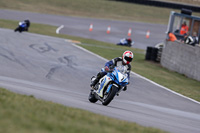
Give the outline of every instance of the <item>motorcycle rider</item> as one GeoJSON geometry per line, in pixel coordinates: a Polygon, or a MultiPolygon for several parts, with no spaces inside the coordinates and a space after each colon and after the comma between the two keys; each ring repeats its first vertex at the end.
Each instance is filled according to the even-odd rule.
{"type": "Polygon", "coordinates": [[[28,31],[28,29],[30,26],[30,20],[27,19],[21,22],[19,22],[19,26],[14,30],[15,32],[19,30],[19,32],[26,31],[28,31]],[[23,27],[23,28],[22,29],[22,27],[23,27]]]}
{"type": "MultiPolygon", "coordinates": [[[[106,70],[107,72],[110,68],[114,68],[115,66],[119,66],[124,65],[127,69],[128,80],[130,78],[131,64],[130,64],[134,56],[134,54],[130,51],[128,50],[124,52],[122,56],[123,57],[118,57],[111,60],[106,63],[105,64],[105,68],[103,69],[106,69],[102,71],[97,74],[96,78],[90,85],[92,89],[96,89],[94,87],[102,77],[106,75],[107,74],[106,70]]],[[[125,91],[128,88],[126,87],[125,86],[123,90],[125,91]]]]}
{"type": "Polygon", "coordinates": [[[129,38],[127,40],[128,45],[130,46],[132,44],[132,40],[133,39],[129,38]]]}
{"type": "MultiPolygon", "coordinates": [[[[132,39],[130,38],[124,38],[119,41],[121,42],[116,45],[119,45],[128,46],[132,46],[132,39]]],[[[134,43],[134,42],[133,41],[133,43],[134,43]]]]}
{"type": "Polygon", "coordinates": [[[26,23],[28,29],[30,27],[30,23],[31,24],[29,19],[24,20],[25,24],[26,23]]]}

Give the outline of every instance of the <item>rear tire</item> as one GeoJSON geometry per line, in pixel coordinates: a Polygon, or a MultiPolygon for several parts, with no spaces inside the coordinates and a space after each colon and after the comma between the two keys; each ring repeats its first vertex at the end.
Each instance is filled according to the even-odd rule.
{"type": "Polygon", "coordinates": [[[103,102],[101,103],[106,106],[112,101],[116,94],[118,90],[117,91],[117,87],[113,86],[112,87],[108,94],[107,95],[107,96],[103,102]]]}
{"type": "Polygon", "coordinates": [[[88,99],[91,103],[95,103],[99,100],[97,98],[96,100],[95,94],[94,96],[93,91],[91,91],[89,95],[88,99]]]}

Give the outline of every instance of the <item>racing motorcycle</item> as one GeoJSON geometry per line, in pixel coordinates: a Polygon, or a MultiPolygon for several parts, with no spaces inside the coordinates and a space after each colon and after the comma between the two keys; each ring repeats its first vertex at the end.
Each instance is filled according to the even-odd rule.
{"type": "Polygon", "coordinates": [[[19,22],[19,23],[18,27],[14,30],[15,32],[19,31],[20,33],[24,31],[28,31],[28,29],[30,25],[30,21],[28,20],[23,21],[25,22],[19,22]]]}
{"type": "MultiPolygon", "coordinates": [[[[98,100],[102,102],[103,105],[107,106],[113,99],[116,95],[118,96],[119,94],[129,82],[128,81],[127,68],[124,66],[117,66],[112,69],[108,70],[106,75],[100,79],[98,83],[94,86],[94,89],[91,89],[90,93],[88,98],[91,103],[96,103],[98,100]]],[[[91,82],[94,81],[95,77],[94,75],[91,79],[91,82]]]]}
{"type": "Polygon", "coordinates": [[[135,42],[130,39],[122,38],[124,39],[120,39],[120,42],[115,45],[118,45],[130,47],[134,44],[134,43],[135,42]]]}

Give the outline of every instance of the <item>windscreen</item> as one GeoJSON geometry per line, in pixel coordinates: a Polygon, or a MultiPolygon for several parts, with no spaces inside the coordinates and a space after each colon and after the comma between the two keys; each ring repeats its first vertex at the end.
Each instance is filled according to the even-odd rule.
{"type": "Polygon", "coordinates": [[[121,66],[117,66],[116,69],[117,69],[121,72],[119,73],[126,74],[127,74],[127,67],[122,65],[121,66]]]}

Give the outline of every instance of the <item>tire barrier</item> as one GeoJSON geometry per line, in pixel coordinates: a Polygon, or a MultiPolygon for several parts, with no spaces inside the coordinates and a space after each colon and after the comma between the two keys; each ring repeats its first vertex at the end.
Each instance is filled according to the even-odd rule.
{"type": "Polygon", "coordinates": [[[160,48],[151,47],[147,47],[146,51],[145,60],[157,62],[160,62],[162,50],[161,48],[159,49],[160,48]]]}
{"type": "Polygon", "coordinates": [[[122,1],[132,3],[147,5],[161,7],[176,9],[180,9],[181,10],[183,8],[191,10],[195,12],[200,12],[200,6],[191,5],[179,3],[167,2],[163,1],[149,0],[114,0],[117,1],[122,1]]]}
{"type": "Polygon", "coordinates": [[[158,51],[157,56],[157,60],[156,58],[157,62],[161,62],[161,57],[163,49],[164,48],[159,48],[158,51]]]}
{"type": "Polygon", "coordinates": [[[151,56],[152,48],[154,47],[147,47],[145,58],[145,60],[151,60],[151,56]]]}
{"type": "Polygon", "coordinates": [[[156,62],[157,60],[158,48],[152,48],[151,55],[151,60],[156,62]]]}

